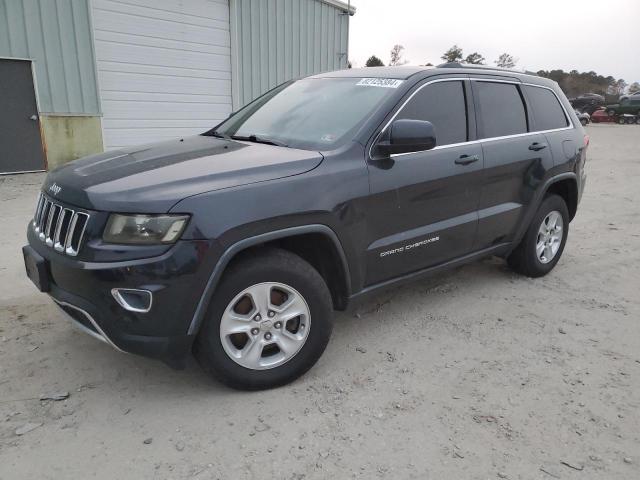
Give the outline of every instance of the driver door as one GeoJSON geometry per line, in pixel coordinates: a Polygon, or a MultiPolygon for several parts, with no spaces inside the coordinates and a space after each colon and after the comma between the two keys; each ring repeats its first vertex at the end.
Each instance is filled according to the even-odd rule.
{"type": "MultiPolygon", "coordinates": [[[[368,236],[366,286],[375,284],[451,260],[471,252],[478,223],[478,207],[482,182],[483,154],[480,144],[475,142],[475,124],[469,81],[458,78],[425,82],[417,87],[391,120],[404,119],[426,120],[434,125],[437,146],[430,150],[377,157],[375,143],[369,151],[368,164],[371,194],[367,220],[368,236]]],[[[375,141],[381,141],[388,133],[390,121],[375,141]]]]}

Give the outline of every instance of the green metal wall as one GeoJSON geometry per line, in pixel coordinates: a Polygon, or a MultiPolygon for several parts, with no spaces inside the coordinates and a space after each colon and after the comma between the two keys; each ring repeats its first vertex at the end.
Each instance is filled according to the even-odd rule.
{"type": "Polygon", "coordinates": [[[234,109],[241,107],[266,91],[289,79],[321,72],[347,68],[349,16],[345,9],[323,0],[230,0],[230,20],[232,63],[232,92],[234,109]]]}
{"type": "Polygon", "coordinates": [[[39,107],[41,113],[68,114],[85,114],[94,115],[100,113],[92,37],[91,33],[88,0],[0,0],[0,57],[11,57],[34,60],[39,107]]]}

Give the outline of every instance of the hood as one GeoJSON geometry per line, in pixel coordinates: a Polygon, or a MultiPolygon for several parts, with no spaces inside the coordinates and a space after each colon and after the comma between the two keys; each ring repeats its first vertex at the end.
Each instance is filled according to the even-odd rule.
{"type": "Polygon", "coordinates": [[[315,168],[324,158],[317,152],[203,136],[195,136],[155,144],[112,151],[90,156],[64,165],[50,172],[47,176],[43,189],[49,196],[79,207],[96,210],[138,213],[165,213],[177,202],[191,195],[301,174],[315,168]]]}

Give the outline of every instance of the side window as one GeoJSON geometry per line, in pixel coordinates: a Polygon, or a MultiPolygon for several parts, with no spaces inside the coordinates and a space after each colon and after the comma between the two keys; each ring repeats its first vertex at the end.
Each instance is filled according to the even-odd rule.
{"type": "Polygon", "coordinates": [[[518,134],[527,132],[527,121],[525,107],[517,85],[506,83],[476,82],[474,90],[476,96],[478,127],[481,138],[490,138],[518,134]]]}
{"type": "Polygon", "coordinates": [[[459,81],[445,81],[427,85],[416,93],[397,115],[396,119],[410,119],[430,121],[434,126],[436,137],[437,146],[464,142],[468,140],[466,106],[463,82],[459,81]]]}
{"type": "Polygon", "coordinates": [[[560,128],[567,127],[569,124],[563,109],[557,98],[553,92],[545,88],[525,86],[533,117],[533,126],[535,131],[551,130],[560,128]]]}

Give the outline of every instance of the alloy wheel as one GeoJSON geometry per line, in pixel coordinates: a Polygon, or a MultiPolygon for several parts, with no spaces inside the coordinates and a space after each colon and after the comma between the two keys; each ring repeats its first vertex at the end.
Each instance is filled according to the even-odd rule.
{"type": "Polygon", "coordinates": [[[228,305],[223,314],[220,324],[220,340],[225,351],[230,358],[243,367],[254,370],[263,370],[277,367],[292,359],[304,345],[309,335],[311,319],[309,306],[303,296],[295,289],[285,284],[274,282],[265,282],[250,286],[238,294],[228,305]]]}
{"type": "Polygon", "coordinates": [[[536,245],[536,254],[539,261],[544,264],[551,262],[555,257],[561,245],[564,231],[564,224],[562,216],[559,212],[554,210],[547,214],[543,220],[539,228],[536,245]]]}

